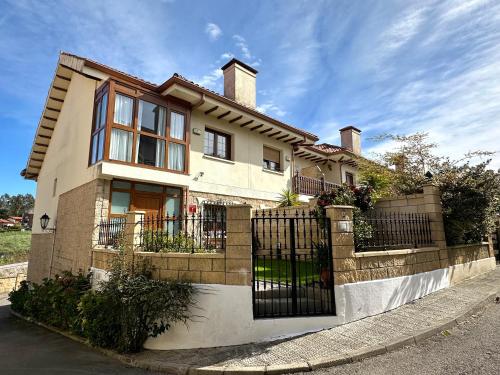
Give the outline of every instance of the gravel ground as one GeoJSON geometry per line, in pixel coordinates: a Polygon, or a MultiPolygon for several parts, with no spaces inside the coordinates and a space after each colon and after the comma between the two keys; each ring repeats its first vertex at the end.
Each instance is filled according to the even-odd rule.
{"type": "Polygon", "coordinates": [[[500,374],[500,304],[491,303],[482,311],[478,314],[473,316],[467,321],[452,329],[429,339],[416,346],[407,347],[398,351],[371,358],[359,362],[313,372],[305,373],[319,375],[365,374],[374,375],[404,374],[406,375],[419,374],[500,374]]]}

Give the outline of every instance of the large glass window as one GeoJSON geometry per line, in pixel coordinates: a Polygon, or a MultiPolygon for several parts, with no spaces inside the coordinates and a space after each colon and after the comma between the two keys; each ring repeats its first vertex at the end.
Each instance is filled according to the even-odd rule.
{"type": "Polygon", "coordinates": [[[160,139],[155,138],[143,135],[138,135],[137,142],[137,150],[136,163],[148,165],[157,167],[162,168],[164,167],[165,149],[165,141],[160,139]]]}
{"type": "Polygon", "coordinates": [[[128,192],[114,191],[112,192],[111,201],[111,214],[116,215],[120,215],[124,214],[129,211],[130,199],[130,193],[128,192]]]}
{"type": "Polygon", "coordinates": [[[231,136],[226,134],[209,129],[205,129],[204,142],[204,154],[220,158],[229,160],[231,157],[231,146],[230,142],[231,140],[231,136]]]}
{"type": "Polygon", "coordinates": [[[280,151],[270,147],[264,146],[263,149],[263,167],[266,169],[274,171],[281,171],[281,167],[280,169],[281,163],[281,155],[280,151]]]}
{"type": "Polygon", "coordinates": [[[160,136],[165,136],[166,118],[166,110],[164,107],[141,100],[139,100],[138,126],[138,130],[145,132],[156,134],[160,136]]]}
{"type": "Polygon", "coordinates": [[[131,98],[117,93],[115,97],[114,116],[114,122],[121,125],[128,126],[132,126],[133,108],[133,99],[131,98]]]}
{"type": "Polygon", "coordinates": [[[98,94],[94,109],[94,118],[92,135],[91,139],[91,143],[90,164],[94,164],[99,161],[103,159],[104,155],[104,147],[106,131],[106,117],[108,97],[108,92],[98,94]]]}
{"type": "Polygon", "coordinates": [[[128,162],[131,162],[132,157],[133,132],[126,131],[119,129],[113,128],[111,132],[110,154],[109,157],[112,160],[116,160],[128,162]]]}
{"type": "Polygon", "coordinates": [[[171,112],[170,127],[170,137],[175,139],[184,140],[185,136],[185,124],[184,120],[185,116],[182,114],[175,112],[171,112]]]}
{"type": "Polygon", "coordinates": [[[187,169],[187,155],[189,137],[188,130],[188,121],[189,115],[182,111],[187,110],[182,103],[172,99],[168,100],[149,93],[140,94],[114,82],[104,89],[110,91],[114,101],[109,104],[113,109],[113,113],[106,122],[106,115],[108,108],[108,93],[99,94],[96,102],[94,124],[91,141],[90,162],[94,163],[104,158],[128,163],[141,164],[185,173],[187,169]],[[107,125],[111,127],[110,134],[106,134],[107,125]],[[103,152],[106,147],[106,156],[103,152]]]}
{"type": "Polygon", "coordinates": [[[181,144],[173,143],[169,143],[168,165],[168,169],[179,171],[184,171],[184,161],[185,149],[185,145],[181,144]]]}

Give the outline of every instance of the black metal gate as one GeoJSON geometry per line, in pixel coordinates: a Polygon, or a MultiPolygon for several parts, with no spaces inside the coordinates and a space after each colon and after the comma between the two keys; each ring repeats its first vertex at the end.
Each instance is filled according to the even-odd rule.
{"type": "Polygon", "coordinates": [[[334,293],[331,227],[330,220],[312,211],[301,209],[260,210],[255,212],[252,221],[253,298],[253,310],[254,318],[271,318],[297,316],[324,315],[335,315],[335,298],[334,293]]]}

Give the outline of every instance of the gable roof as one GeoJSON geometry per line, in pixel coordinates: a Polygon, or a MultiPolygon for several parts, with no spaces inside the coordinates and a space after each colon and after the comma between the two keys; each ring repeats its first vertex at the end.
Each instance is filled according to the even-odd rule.
{"type": "Polygon", "coordinates": [[[320,139],[315,134],[285,123],[255,109],[241,104],[218,93],[202,86],[176,73],[163,83],[159,85],[87,58],[65,52],[61,52],[38,125],[26,167],[20,174],[28,179],[36,179],[41,168],[60,112],[73,74],[81,74],[90,79],[101,80],[107,75],[139,86],[157,93],[162,94],[172,86],[176,84],[199,93],[200,97],[206,96],[233,108],[299,136],[292,140],[297,143],[301,143],[307,140],[314,142],[320,139]],[[99,71],[105,75],[96,74],[95,70],[99,71]]]}

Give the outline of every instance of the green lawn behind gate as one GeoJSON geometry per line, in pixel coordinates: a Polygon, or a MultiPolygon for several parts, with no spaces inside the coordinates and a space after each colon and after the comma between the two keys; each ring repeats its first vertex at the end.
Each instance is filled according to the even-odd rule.
{"type": "MultiPolygon", "coordinates": [[[[258,258],[256,261],[256,265],[254,269],[256,281],[279,282],[285,283],[288,281],[289,285],[292,281],[291,272],[291,264],[289,260],[275,259],[271,260],[258,258]]],[[[298,285],[303,285],[310,284],[313,282],[320,282],[319,266],[311,261],[296,261],[296,267],[297,281],[298,285]]]]}
{"type": "Polygon", "coordinates": [[[31,231],[0,231],[0,265],[2,265],[14,263],[27,261],[31,243],[31,231]]]}

